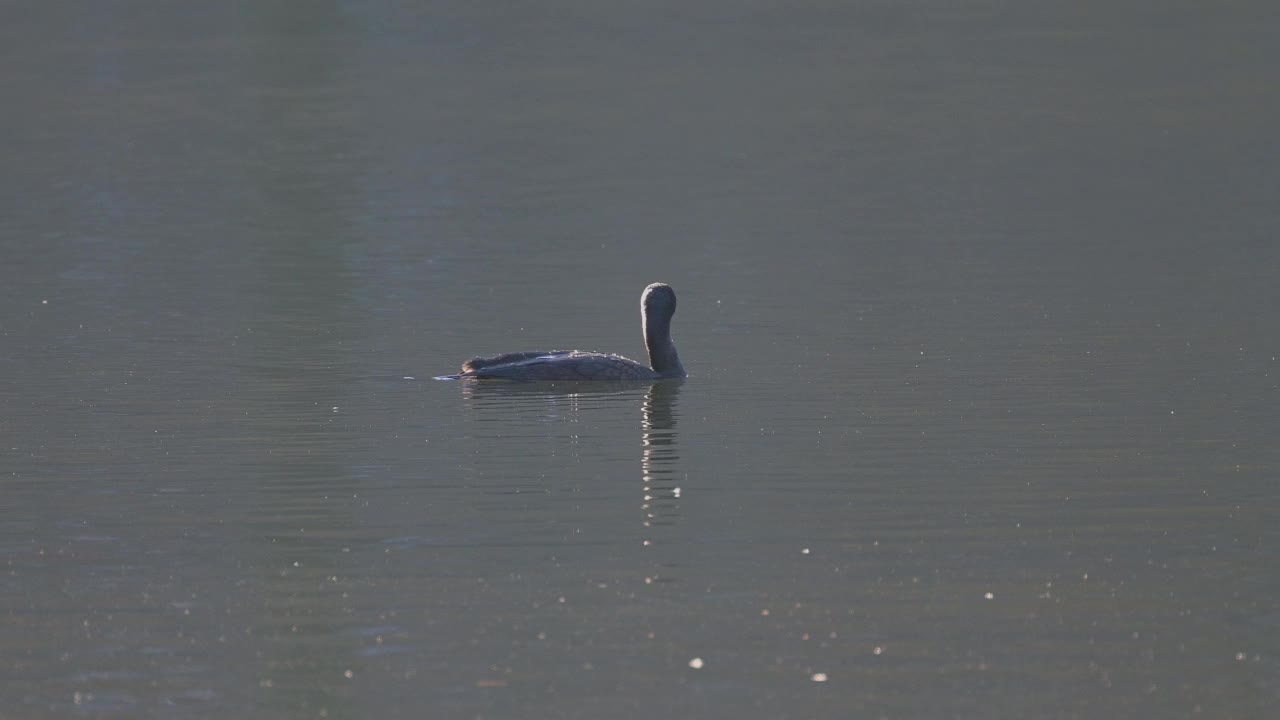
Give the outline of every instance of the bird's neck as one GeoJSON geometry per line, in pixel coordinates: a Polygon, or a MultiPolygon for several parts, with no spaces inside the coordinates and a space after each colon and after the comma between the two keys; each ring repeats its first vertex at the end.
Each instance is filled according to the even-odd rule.
{"type": "Polygon", "coordinates": [[[670,321],[645,317],[644,333],[651,369],[661,377],[682,377],[686,376],[670,334],[670,321]]]}

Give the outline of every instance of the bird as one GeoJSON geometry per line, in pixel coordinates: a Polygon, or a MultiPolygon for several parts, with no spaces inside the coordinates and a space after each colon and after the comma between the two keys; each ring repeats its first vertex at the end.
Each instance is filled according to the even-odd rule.
{"type": "Polygon", "coordinates": [[[436,379],[499,379],[517,381],[646,381],[687,377],[670,334],[671,321],[676,308],[676,294],[668,284],[654,282],[645,288],[641,297],[642,327],[650,362],[648,366],[616,354],[570,350],[513,352],[490,357],[474,357],[464,362],[459,374],[440,376],[436,379]]]}

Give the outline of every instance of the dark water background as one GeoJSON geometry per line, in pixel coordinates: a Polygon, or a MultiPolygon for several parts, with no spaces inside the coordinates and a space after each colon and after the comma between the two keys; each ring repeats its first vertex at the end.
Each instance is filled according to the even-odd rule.
{"type": "Polygon", "coordinates": [[[430,3],[361,2],[181,3],[39,3],[0,14],[0,664],[0,718],[639,718],[960,718],[1265,717],[1280,705],[1280,290],[1280,18],[1270,2],[430,3]],[[674,331],[690,380],[648,387],[473,387],[428,380],[472,354],[571,346],[642,356],[636,299],[646,283],[662,280],[680,293],[674,331]]]}

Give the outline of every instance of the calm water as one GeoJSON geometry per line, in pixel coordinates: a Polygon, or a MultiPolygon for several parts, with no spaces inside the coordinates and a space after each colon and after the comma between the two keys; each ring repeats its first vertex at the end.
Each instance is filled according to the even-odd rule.
{"type": "Polygon", "coordinates": [[[1122,4],[889,2],[603,5],[354,2],[42,4],[3,12],[0,222],[0,718],[787,718],[1264,717],[1280,703],[1280,290],[1279,24],[1269,2],[1122,4]],[[630,387],[470,386],[429,380],[474,354],[568,346],[642,356],[637,297],[651,281],[671,282],[681,299],[673,328],[690,380],[630,387]]]}

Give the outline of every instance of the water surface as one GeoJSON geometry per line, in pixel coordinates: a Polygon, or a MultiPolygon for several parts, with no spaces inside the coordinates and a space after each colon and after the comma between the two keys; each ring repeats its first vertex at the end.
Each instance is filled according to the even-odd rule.
{"type": "Polygon", "coordinates": [[[1277,28],[1266,3],[1010,7],[1001,3],[671,3],[626,9],[584,4],[231,3],[201,8],[145,1],[32,7],[6,16],[0,188],[0,620],[0,717],[781,717],[1262,717],[1280,702],[1280,555],[1278,296],[1277,28]],[[673,329],[689,381],[617,386],[470,385],[429,380],[475,354],[572,346],[642,357],[638,295],[652,281],[671,282],[681,298],[673,329]]]}

